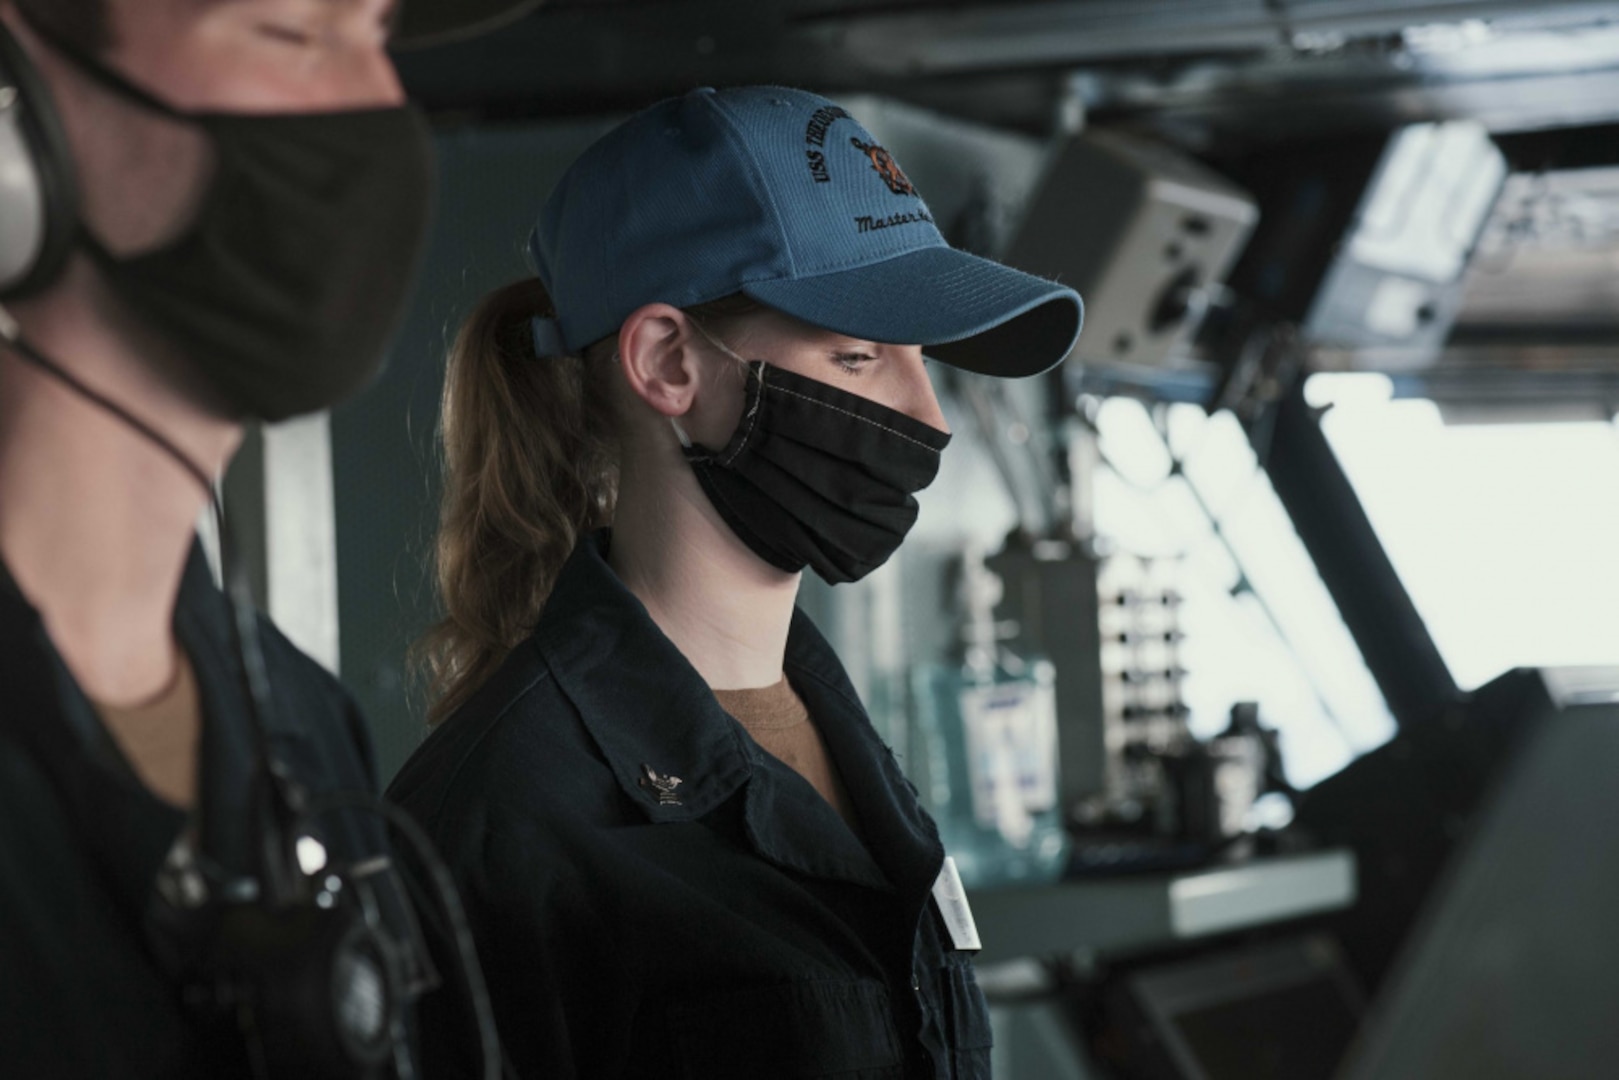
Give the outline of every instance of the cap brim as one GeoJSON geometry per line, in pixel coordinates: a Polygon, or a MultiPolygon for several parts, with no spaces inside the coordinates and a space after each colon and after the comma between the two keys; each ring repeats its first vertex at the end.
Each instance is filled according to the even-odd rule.
{"type": "Polygon", "coordinates": [[[952,248],[934,247],[912,251],[874,264],[798,279],[746,283],[741,291],[762,304],[825,329],[869,341],[921,345],[930,357],[965,370],[1004,378],[1040,374],[1061,362],[1075,347],[1083,320],[1083,302],[1073,289],[952,248]]]}
{"type": "Polygon", "coordinates": [[[541,5],[544,0],[402,0],[402,7],[389,44],[393,49],[407,49],[442,44],[473,37],[514,21],[541,5]]]}

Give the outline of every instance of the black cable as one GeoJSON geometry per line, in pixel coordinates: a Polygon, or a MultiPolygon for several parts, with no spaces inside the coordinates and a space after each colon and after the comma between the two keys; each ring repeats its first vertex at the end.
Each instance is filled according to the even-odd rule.
{"type": "Polygon", "coordinates": [[[420,825],[405,811],[377,797],[357,792],[323,796],[313,801],[297,820],[298,833],[302,833],[305,825],[333,811],[346,808],[362,810],[378,814],[408,842],[428,873],[436,900],[449,927],[437,926],[457,957],[476,1020],[484,1080],[500,1080],[502,1071],[502,1050],[493,1019],[492,1007],[463,905],[447,866],[420,825]]]}
{"type": "Polygon", "coordinates": [[[7,316],[0,315],[0,337],[19,357],[48,374],[93,404],[110,413],[153,443],[185,469],[208,494],[218,513],[222,514],[214,497],[213,483],[208,475],[165,435],[112,399],[85,383],[75,375],[40,352],[17,332],[7,316]]]}
{"type": "MultiPolygon", "coordinates": [[[[271,692],[250,587],[213,481],[201,467],[163,433],[44,354],[21,336],[19,324],[0,306],[0,339],[18,356],[127,425],[171,458],[204,489],[213,510],[219,532],[222,572],[232,613],[232,633],[242,668],[258,762],[274,802],[269,811],[282,815],[281,835],[289,838],[301,835],[303,823],[334,809],[349,806],[376,812],[410,842],[431,877],[438,900],[450,925],[449,934],[475,1013],[486,1080],[499,1080],[502,1056],[488,995],[463,909],[451,875],[426,834],[402,811],[367,793],[342,793],[323,797],[306,807],[301,793],[271,752],[265,720],[271,710],[271,692]]],[[[296,861],[289,841],[286,861],[261,851],[271,904],[294,895],[296,861]]]]}
{"type": "MultiPolygon", "coordinates": [[[[412,873],[401,873],[398,878],[415,902],[412,908],[430,928],[437,941],[449,943],[453,940],[454,931],[442,921],[433,906],[419,879],[419,875],[412,873]]],[[[499,1047],[501,1059],[501,1075],[508,1080],[520,1080],[519,1074],[502,1043],[499,1047]]],[[[480,961],[478,971],[481,980],[483,975],[480,961]]],[[[442,860],[434,846],[434,856],[442,860]]],[[[498,1024],[494,1030],[498,1041],[498,1024]]],[[[472,955],[476,958],[475,949],[472,955]]],[[[464,904],[462,910],[464,919],[464,904]]]]}
{"type": "MultiPolygon", "coordinates": [[[[251,734],[272,802],[267,812],[291,819],[299,798],[270,749],[265,720],[271,708],[269,681],[245,569],[236,557],[231,531],[212,479],[168,436],[43,353],[24,338],[9,313],[0,314],[0,337],[19,357],[141,435],[180,466],[204,490],[215,518],[220,544],[222,572],[230,605],[233,644],[242,663],[243,686],[249,706],[251,734]]],[[[296,892],[291,847],[283,853],[260,851],[268,898],[272,904],[288,901],[296,892]]]]}

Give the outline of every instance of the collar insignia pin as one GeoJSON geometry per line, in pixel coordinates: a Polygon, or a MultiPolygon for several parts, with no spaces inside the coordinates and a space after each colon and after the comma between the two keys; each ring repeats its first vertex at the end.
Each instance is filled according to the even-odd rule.
{"type": "Polygon", "coordinates": [[[640,786],[657,792],[658,805],[682,806],[681,800],[676,794],[676,789],[684,782],[678,777],[661,775],[649,765],[642,764],[643,777],[639,781],[640,786]]]}

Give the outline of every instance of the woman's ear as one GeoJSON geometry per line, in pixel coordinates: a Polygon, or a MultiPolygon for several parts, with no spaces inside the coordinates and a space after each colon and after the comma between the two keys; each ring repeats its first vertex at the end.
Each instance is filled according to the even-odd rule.
{"type": "Polygon", "coordinates": [[[658,413],[671,417],[684,415],[691,407],[701,382],[702,368],[693,341],[694,331],[684,313],[671,305],[656,303],[638,308],[624,320],[618,338],[618,358],[626,381],[637,396],[658,413]]]}

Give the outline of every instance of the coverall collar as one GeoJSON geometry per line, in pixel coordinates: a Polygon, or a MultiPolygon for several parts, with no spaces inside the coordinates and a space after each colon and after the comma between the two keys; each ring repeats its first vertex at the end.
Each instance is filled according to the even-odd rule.
{"type": "Polygon", "coordinates": [[[654,823],[690,822],[705,817],[745,787],[745,830],[758,855],[789,869],[886,890],[896,886],[909,893],[923,877],[929,887],[943,857],[935,828],[918,809],[884,793],[910,790],[889,753],[876,736],[833,651],[802,612],[794,610],[785,662],[789,680],[807,705],[844,780],[867,843],[862,842],[805,779],[759,747],[721,707],[705,681],[608,566],[604,557],[609,535],[604,531],[582,539],[561,572],[532,637],[559,687],[576,708],[626,796],[654,823]],[[884,854],[885,875],[866,845],[884,854]],[[910,855],[895,862],[885,856],[902,852],[910,855]]]}

